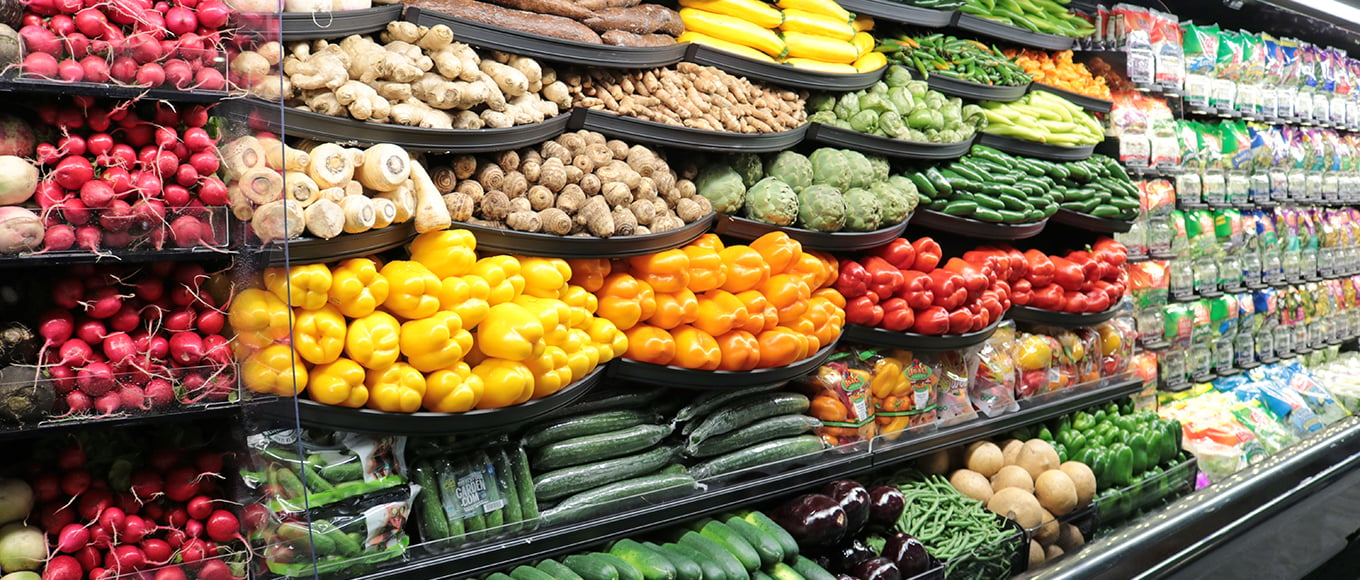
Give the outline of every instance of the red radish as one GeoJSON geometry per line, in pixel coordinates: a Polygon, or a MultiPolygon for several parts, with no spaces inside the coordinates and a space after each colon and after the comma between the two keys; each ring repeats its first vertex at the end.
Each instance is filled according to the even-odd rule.
{"type": "Polygon", "coordinates": [[[225,324],[225,317],[223,313],[214,309],[200,312],[198,316],[197,325],[199,332],[205,335],[216,335],[221,332],[225,324]]]}
{"type": "Polygon", "coordinates": [[[210,29],[219,29],[226,25],[231,12],[230,8],[224,3],[217,0],[199,0],[196,11],[199,24],[204,27],[210,29]]]}
{"type": "Polygon", "coordinates": [[[180,366],[191,366],[201,361],[204,355],[204,343],[201,337],[192,332],[179,332],[172,335],[169,342],[172,362],[180,366]]]}
{"type": "Polygon", "coordinates": [[[102,287],[94,290],[89,297],[89,301],[82,303],[88,316],[99,319],[106,319],[113,316],[121,309],[123,296],[113,287],[102,287]]]}
{"type": "Polygon", "coordinates": [[[176,174],[180,164],[180,157],[172,150],[163,149],[156,152],[153,165],[156,172],[161,176],[163,180],[169,180],[172,176],[176,174]]]}
{"type": "Polygon", "coordinates": [[[34,51],[26,55],[23,61],[22,68],[25,74],[48,79],[54,79],[59,77],[60,71],[60,64],[54,56],[45,52],[38,52],[34,51]]]}
{"type": "Polygon", "coordinates": [[[103,234],[103,245],[108,248],[113,249],[124,248],[129,246],[133,239],[133,235],[125,230],[123,231],[108,231],[103,234]]]}
{"type": "Polygon", "coordinates": [[[85,571],[77,560],[73,557],[66,555],[57,555],[47,562],[43,571],[42,580],[83,580],[85,571]]]}
{"type": "Polygon", "coordinates": [[[165,69],[160,65],[154,62],[147,62],[141,66],[135,77],[135,85],[143,87],[157,87],[165,84],[167,75],[165,69]]]}
{"type": "MultiPolygon", "coordinates": [[[[81,201],[88,207],[93,208],[103,208],[108,207],[115,197],[114,188],[106,181],[90,179],[78,188],[81,201]]],[[[60,165],[57,170],[60,171],[60,165]]]]}
{"type": "Polygon", "coordinates": [[[207,560],[195,575],[198,580],[239,580],[232,573],[229,566],[220,559],[207,560]]]}
{"type": "Polygon", "coordinates": [[[77,60],[71,59],[67,59],[59,62],[57,68],[57,73],[56,77],[65,82],[82,82],[84,79],[84,70],[77,60]]]}
{"type": "Polygon", "coordinates": [[[94,178],[94,167],[88,159],[81,157],[66,157],[59,162],[52,175],[53,182],[65,189],[75,191],[80,189],[94,178]]]}
{"type": "Polygon", "coordinates": [[[186,126],[191,127],[205,127],[209,119],[209,113],[208,108],[202,105],[191,105],[182,111],[181,116],[182,123],[186,126]]]}
{"type": "Polygon", "coordinates": [[[182,333],[190,331],[194,328],[197,316],[195,311],[190,308],[185,308],[176,310],[165,317],[163,323],[163,328],[168,331],[174,333],[182,333]]]}
{"type": "Polygon", "coordinates": [[[109,390],[102,395],[96,397],[94,403],[95,410],[99,412],[101,416],[106,417],[114,414],[122,408],[122,399],[119,393],[113,390],[109,390]]]}
{"type": "Polygon", "coordinates": [[[188,519],[182,527],[185,531],[186,535],[191,538],[199,538],[204,537],[204,524],[202,521],[195,519],[188,519]]]}
{"type": "Polygon", "coordinates": [[[122,383],[117,389],[117,393],[121,399],[123,408],[146,410],[150,408],[149,402],[143,390],[135,384],[129,383],[122,383]]]}
{"type": "MultiPolygon", "coordinates": [[[[41,181],[35,193],[35,197],[41,207],[45,209],[52,208],[59,205],[67,198],[66,191],[53,181],[41,181]]],[[[55,149],[53,153],[55,156],[55,149]]]]}
{"type": "Polygon", "coordinates": [[[104,13],[98,9],[94,8],[86,8],[76,13],[74,17],[74,22],[75,28],[88,37],[93,38],[102,38],[110,27],[109,23],[104,13]]]}
{"type": "Polygon", "coordinates": [[[57,551],[69,554],[74,553],[82,549],[88,545],[90,541],[90,532],[83,526],[79,524],[73,523],[62,527],[58,534],[58,538],[56,546],[57,551]]]}
{"type": "MultiPolygon", "coordinates": [[[[110,200],[107,206],[100,215],[100,224],[107,233],[124,232],[133,224],[135,218],[132,207],[127,201],[115,198],[110,200]]],[[[105,183],[93,181],[89,183],[105,183]]]]}
{"type": "MultiPolygon", "coordinates": [[[[141,322],[139,314],[139,308],[131,303],[124,303],[119,312],[109,319],[109,327],[114,330],[125,333],[130,333],[137,329],[141,322]]],[[[107,345],[105,351],[107,357],[107,345]]]]}
{"type": "Polygon", "coordinates": [[[163,58],[164,52],[158,34],[163,34],[163,29],[151,29],[144,31],[139,31],[128,37],[126,47],[135,63],[148,63],[157,62],[163,58]]]}
{"type": "Polygon", "coordinates": [[[80,0],[54,0],[54,3],[59,11],[65,14],[74,14],[84,6],[80,0]]]}
{"type": "Polygon", "coordinates": [[[133,494],[144,502],[153,499],[162,493],[163,489],[163,481],[161,477],[157,472],[151,471],[140,471],[133,474],[130,479],[130,489],[133,494]]]}
{"type": "Polygon", "coordinates": [[[110,531],[115,531],[120,530],[124,527],[126,514],[123,509],[115,506],[110,506],[105,508],[98,518],[100,527],[110,531]]]}
{"type": "Polygon", "coordinates": [[[70,366],[64,364],[60,365],[52,366],[47,367],[47,372],[50,376],[58,392],[64,395],[73,391],[77,386],[75,381],[76,373],[70,366]]]}
{"type": "Polygon", "coordinates": [[[61,362],[75,366],[84,366],[89,364],[93,359],[93,350],[88,343],[78,338],[72,338],[63,343],[58,352],[61,362]]]}
{"type": "Polygon", "coordinates": [[[85,122],[83,110],[71,107],[57,109],[57,113],[59,126],[65,127],[68,130],[83,127],[85,122]]]}
{"type": "Polygon", "coordinates": [[[60,483],[57,474],[49,471],[44,471],[30,481],[34,494],[36,500],[42,503],[54,502],[60,496],[60,483]]]}
{"type": "Polygon", "coordinates": [[[221,180],[216,177],[208,177],[199,182],[198,195],[199,199],[205,206],[224,206],[228,204],[229,200],[226,186],[221,180]]]}
{"type": "Polygon", "coordinates": [[[191,518],[198,520],[206,520],[212,515],[214,510],[212,498],[202,495],[191,498],[186,504],[186,511],[191,518]]]}
{"type": "Polygon", "coordinates": [[[110,392],[115,385],[112,368],[107,363],[99,362],[93,362],[77,370],[77,384],[79,389],[89,395],[96,397],[100,397],[110,392]]]}
{"type": "MultiPolygon", "coordinates": [[[[142,517],[135,515],[127,515],[125,519],[124,525],[119,534],[121,540],[128,543],[136,543],[140,542],[149,534],[154,531],[154,524],[142,517]]],[[[144,513],[150,514],[151,509],[145,509],[144,513]]],[[[145,507],[150,508],[156,504],[152,504],[145,507]]]]}
{"type": "Polygon", "coordinates": [[[46,312],[40,319],[38,330],[39,335],[43,337],[47,345],[53,345],[65,342],[71,337],[74,331],[74,317],[69,311],[57,309],[46,312]]]}
{"type": "MultiPolygon", "coordinates": [[[[56,64],[55,57],[63,51],[58,35],[47,29],[40,26],[23,26],[19,32],[20,37],[29,56],[33,54],[43,54],[51,58],[52,65],[56,64]]],[[[25,70],[29,71],[28,58],[25,58],[25,70]]],[[[52,66],[53,72],[56,66],[52,66]]]]}
{"type": "MultiPolygon", "coordinates": [[[[211,556],[212,547],[202,539],[195,538],[185,539],[183,545],[179,548],[181,558],[184,563],[190,565],[203,561],[206,558],[211,556]]],[[[202,577],[202,569],[197,576],[202,577]]]]}
{"type": "Polygon", "coordinates": [[[153,199],[161,196],[163,183],[161,179],[152,172],[148,171],[134,174],[134,180],[136,189],[141,193],[143,199],[153,199]]]}
{"type": "Polygon", "coordinates": [[[159,279],[151,277],[142,277],[134,286],[134,292],[136,297],[147,302],[153,302],[160,299],[164,294],[164,283],[159,279]]]}
{"type": "Polygon", "coordinates": [[[223,543],[229,542],[239,537],[240,531],[240,523],[238,519],[232,512],[220,509],[213,511],[206,523],[206,528],[209,538],[216,542],[223,543]]]}
{"type": "MultiPolygon", "coordinates": [[[[189,539],[182,529],[168,528],[162,538],[175,550],[179,550],[188,539],[189,539]]],[[[163,510],[158,503],[149,505],[146,507],[162,510],[159,514],[162,518],[164,514],[163,510]]]]}
{"type": "Polygon", "coordinates": [[[25,26],[39,26],[43,21],[42,16],[51,16],[57,13],[57,9],[54,0],[30,0],[24,3],[25,13],[22,21],[25,26]]]}
{"type": "MultiPolygon", "coordinates": [[[[122,84],[133,84],[136,80],[139,69],[138,61],[126,56],[117,56],[114,60],[109,70],[109,76],[116,82],[122,84]]],[[[107,124],[103,127],[107,130],[107,124]]],[[[91,124],[95,126],[92,119],[91,124]]]]}
{"type": "Polygon", "coordinates": [[[166,358],[169,353],[169,342],[165,337],[157,335],[148,335],[144,342],[138,340],[138,351],[146,354],[157,361],[166,358]]]}
{"type": "MultiPolygon", "coordinates": [[[[134,191],[135,185],[130,172],[126,169],[115,164],[117,160],[106,153],[99,154],[98,158],[110,162],[100,178],[112,187],[116,199],[124,199],[134,191]]],[[[97,142],[93,138],[86,143],[92,146],[97,142]]],[[[103,134],[106,138],[108,134],[103,134]]],[[[111,142],[109,148],[111,149],[111,142]]]]}
{"type": "Polygon", "coordinates": [[[198,22],[192,10],[177,6],[169,9],[165,14],[166,28],[172,33],[178,36],[193,32],[198,26],[198,22]]]}
{"type": "Polygon", "coordinates": [[[64,505],[64,501],[59,502],[53,501],[43,504],[37,511],[37,520],[44,530],[58,530],[65,526],[74,522],[76,518],[76,514],[74,509],[64,505]]]}
{"type": "Polygon", "coordinates": [[[215,143],[204,128],[195,127],[184,130],[182,134],[183,141],[192,152],[197,153],[208,151],[213,151],[215,148],[215,143]]]}
{"type": "Polygon", "coordinates": [[[124,332],[113,332],[106,336],[102,344],[102,349],[105,355],[111,363],[118,364],[128,360],[137,353],[135,344],[130,336],[124,332]]]}
{"type": "Polygon", "coordinates": [[[104,567],[96,567],[89,570],[89,574],[88,578],[91,580],[113,580],[117,575],[115,571],[105,569],[104,567]]]}
{"type": "Polygon", "coordinates": [[[87,152],[87,146],[84,138],[78,135],[67,135],[58,140],[57,146],[59,150],[70,156],[84,156],[87,152]]]}
{"type": "Polygon", "coordinates": [[[196,469],[203,473],[221,473],[224,468],[224,454],[220,452],[216,452],[204,451],[196,455],[194,459],[194,464],[196,469]]]}
{"type": "Polygon", "coordinates": [[[58,309],[70,310],[80,306],[81,302],[84,297],[84,286],[82,281],[77,278],[64,278],[54,282],[51,296],[54,304],[58,309]]]}
{"type": "Polygon", "coordinates": [[[189,520],[186,510],[182,507],[175,507],[168,510],[163,519],[163,524],[176,528],[183,529],[189,520]]]}
{"type": "Polygon", "coordinates": [[[77,512],[85,521],[96,522],[101,516],[112,504],[112,494],[106,489],[95,489],[92,484],[92,487],[79,497],[77,504],[77,512]]]}
{"type": "Polygon", "coordinates": [[[93,403],[89,396],[78,390],[72,390],[66,394],[65,399],[68,409],[68,414],[74,414],[76,415],[85,413],[89,411],[93,408],[93,403]]]}
{"type": "Polygon", "coordinates": [[[174,174],[176,183],[187,188],[196,184],[199,180],[200,173],[193,164],[183,164],[178,167],[174,174]]]}
{"type": "Polygon", "coordinates": [[[187,207],[192,200],[191,195],[187,188],[174,183],[163,184],[162,198],[169,208],[181,209],[187,207]]]}
{"type": "Polygon", "coordinates": [[[268,524],[270,516],[269,509],[260,504],[253,503],[243,506],[243,519],[248,533],[253,533],[263,530],[268,524]]]}
{"type": "Polygon", "coordinates": [[[146,383],[143,391],[147,398],[149,405],[153,408],[161,408],[171,406],[175,401],[175,395],[173,387],[169,381],[159,378],[155,378],[146,383]]]}
{"type": "MultiPolygon", "coordinates": [[[[164,565],[168,563],[173,556],[173,550],[168,543],[163,540],[151,538],[142,540],[139,545],[146,557],[147,562],[156,565],[164,565]]],[[[157,578],[160,577],[158,573],[157,578]]]]}
{"type": "Polygon", "coordinates": [[[55,145],[48,143],[43,143],[36,146],[36,159],[39,164],[49,166],[54,165],[62,159],[62,155],[55,145]]]}
{"type": "Polygon", "coordinates": [[[73,555],[85,570],[92,570],[99,567],[102,561],[102,554],[99,550],[92,546],[86,546],[78,551],[73,555]]]}
{"type": "Polygon", "coordinates": [[[106,326],[103,321],[92,319],[85,319],[75,326],[75,336],[89,345],[100,344],[108,334],[106,326]]]}
{"type": "Polygon", "coordinates": [[[82,248],[97,253],[101,247],[102,235],[99,229],[93,226],[87,226],[78,227],[75,233],[77,245],[82,248]]]}
{"type": "MultiPolygon", "coordinates": [[[[129,492],[121,491],[114,494],[114,505],[124,512],[124,518],[129,514],[137,514],[141,508],[141,503],[129,492]]],[[[122,524],[120,523],[119,529],[121,534],[122,524]]]]}
{"type": "MultiPolygon", "coordinates": [[[[77,197],[72,197],[62,202],[61,207],[62,213],[71,224],[77,226],[84,226],[90,223],[91,217],[91,212],[85,203],[77,197]]],[[[77,244],[82,242],[79,232],[77,230],[77,244]]]]}
{"type": "Polygon", "coordinates": [[[65,45],[66,53],[75,57],[81,57],[90,53],[92,45],[96,42],[104,42],[102,41],[96,41],[92,42],[87,36],[78,32],[75,32],[62,37],[62,41],[65,45]]]}
{"type": "Polygon", "coordinates": [[[47,251],[63,251],[68,250],[74,246],[75,242],[75,229],[68,225],[62,224],[58,224],[49,227],[44,233],[44,246],[47,251]]]}
{"type": "Polygon", "coordinates": [[[210,245],[211,231],[205,236],[204,229],[204,223],[197,218],[189,215],[183,215],[173,221],[170,226],[171,237],[176,246],[183,248],[204,245],[210,245]]]}
{"type": "MultiPolygon", "coordinates": [[[[178,566],[169,566],[157,570],[152,580],[185,580],[188,578],[182,568],[178,566]]],[[[154,561],[150,549],[149,551],[144,544],[142,549],[146,551],[148,559],[154,561]]],[[[168,558],[166,558],[161,562],[168,562],[168,558]]]]}
{"type": "Polygon", "coordinates": [[[183,502],[199,494],[200,484],[199,480],[200,474],[188,467],[181,467],[170,471],[166,477],[164,490],[168,499],[178,502],[183,502]]]}
{"type": "Polygon", "coordinates": [[[76,445],[64,448],[58,453],[57,460],[57,464],[58,468],[64,471],[73,471],[83,469],[85,466],[88,458],[82,447],[76,445]]]}
{"type": "Polygon", "coordinates": [[[226,80],[222,73],[215,68],[205,68],[200,69],[196,72],[194,86],[200,89],[210,91],[221,91],[226,89],[226,80]]]}
{"type": "Polygon", "coordinates": [[[100,83],[104,83],[108,81],[111,76],[111,68],[107,61],[102,57],[94,55],[88,55],[81,59],[79,62],[83,72],[83,77],[87,82],[100,83]]]}
{"type": "Polygon", "coordinates": [[[122,571],[138,570],[146,566],[146,557],[140,548],[135,545],[124,544],[114,547],[106,558],[106,567],[122,571]],[[111,556],[114,565],[110,566],[108,564],[111,556]]]}
{"type": "Polygon", "coordinates": [[[179,59],[170,59],[164,64],[165,79],[165,83],[182,90],[191,88],[194,78],[193,68],[185,60],[179,59]]]}
{"type": "MultiPolygon", "coordinates": [[[[114,149],[115,141],[111,135],[107,133],[100,132],[91,135],[85,138],[85,144],[88,154],[98,156],[109,154],[114,149]]],[[[104,171],[103,179],[113,181],[109,178],[108,171],[104,171]]],[[[122,173],[119,175],[128,175],[127,170],[120,168],[122,173]]]]}

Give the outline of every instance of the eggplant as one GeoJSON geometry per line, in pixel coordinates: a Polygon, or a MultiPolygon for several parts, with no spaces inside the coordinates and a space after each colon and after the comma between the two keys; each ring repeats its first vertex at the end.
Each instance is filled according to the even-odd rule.
{"type": "Polygon", "coordinates": [[[903,576],[910,578],[925,572],[930,568],[931,563],[924,544],[909,534],[899,532],[893,534],[887,538],[883,549],[882,556],[894,562],[903,576]]]}
{"type": "Polygon", "coordinates": [[[892,486],[875,486],[868,490],[870,497],[870,513],[868,523],[869,529],[886,531],[894,529],[905,509],[906,500],[900,489],[892,486]]]}
{"type": "Polygon", "coordinates": [[[838,480],[829,483],[822,489],[823,493],[836,499],[846,513],[848,521],[847,528],[847,533],[852,536],[856,535],[862,530],[869,520],[870,505],[870,498],[868,490],[860,484],[852,480],[838,480]]]}
{"type": "Polygon", "coordinates": [[[820,494],[805,494],[786,502],[770,514],[774,520],[794,537],[800,547],[813,553],[831,551],[845,537],[847,524],[846,514],[837,501],[829,496],[820,494]]]}
{"type": "Polygon", "coordinates": [[[902,576],[896,564],[886,558],[880,557],[865,561],[854,568],[853,575],[862,580],[901,580],[902,576]]]}
{"type": "Polygon", "coordinates": [[[856,566],[865,561],[880,556],[858,539],[854,539],[850,543],[841,545],[837,553],[837,565],[834,569],[845,571],[851,570],[856,566]]]}

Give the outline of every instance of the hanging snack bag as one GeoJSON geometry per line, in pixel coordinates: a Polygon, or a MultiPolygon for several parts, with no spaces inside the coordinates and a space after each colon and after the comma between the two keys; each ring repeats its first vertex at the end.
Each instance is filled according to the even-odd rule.
{"type": "MultiPolygon", "coordinates": [[[[854,351],[848,348],[841,348],[815,371],[800,381],[811,400],[809,414],[823,423],[815,432],[825,441],[833,447],[872,439],[876,434],[871,386],[873,378],[872,367],[862,362],[854,351]]],[[[880,381],[892,378],[886,374],[881,376],[880,381]]]]}
{"type": "Polygon", "coordinates": [[[1195,112],[1209,113],[1211,106],[1210,99],[1213,87],[1219,40],[1217,24],[1200,26],[1190,22],[1181,23],[1184,42],[1183,48],[1186,68],[1184,84],[1185,105],[1195,112]]]}
{"type": "Polygon", "coordinates": [[[1213,91],[1210,98],[1210,104],[1219,114],[1228,115],[1234,111],[1237,99],[1237,82],[1240,77],[1242,65],[1242,46],[1238,38],[1239,34],[1231,31],[1221,30],[1219,34],[1218,48],[1216,57],[1215,72],[1216,76],[1213,85],[1213,91]]]}
{"type": "Polygon", "coordinates": [[[1184,51],[1179,18],[1173,14],[1152,10],[1155,20],[1153,34],[1151,38],[1153,44],[1155,80],[1156,84],[1167,94],[1179,95],[1183,90],[1185,70],[1184,51]]]}
{"type": "Polygon", "coordinates": [[[1016,388],[1018,380],[1018,370],[1012,354],[1017,334],[1013,321],[1003,321],[989,339],[977,347],[972,356],[975,365],[969,392],[970,398],[975,406],[984,416],[991,417],[1019,409],[1016,399],[1016,388]]]}
{"type": "Polygon", "coordinates": [[[1151,88],[1156,82],[1156,59],[1153,42],[1154,35],[1158,34],[1156,30],[1156,18],[1150,9],[1127,4],[1117,4],[1114,10],[1117,18],[1122,18],[1125,33],[1123,45],[1127,58],[1127,75],[1130,81],[1141,87],[1151,88]]]}

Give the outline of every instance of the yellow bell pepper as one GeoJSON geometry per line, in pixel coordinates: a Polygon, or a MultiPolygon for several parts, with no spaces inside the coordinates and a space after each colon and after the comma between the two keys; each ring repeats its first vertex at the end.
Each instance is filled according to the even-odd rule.
{"type": "Polygon", "coordinates": [[[629,258],[630,272],[637,278],[647,283],[658,294],[677,292],[686,288],[689,282],[689,257],[683,250],[673,249],[629,258]]]}
{"type": "Polygon", "coordinates": [[[247,288],[236,295],[231,304],[228,315],[229,323],[237,336],[236,342],[248,347],[248,352],[266,347],[275,342],[288,339],[291,331],[292,311],[286,303],[270,292],[259,288],[247,288]]]}
{"type": "Polygon", "coordinates": [[[727,333],[733,329],[743,328],[748,324],[749,313],[745,304],[736,296],[729,292],[721,290],[714,290],[705,293],[698,299],[697,312],[693,326],[712,336],[719,336],[727,333]]]}
{"type": "Polygon", "coordinates": [[[522,275],[520,263],[515,257],[507,255],[499,255],[483,258],[475,263],[470,274],[480,277],[485,280],[489,288],[488,301],[492,306],[512,301],[523,292],[526,282],[522,275]]]}
{"type": "Polygon", "coordinates": [[[410,261],[394,261],[384,265],[380,272],[390,285],[389,296],[383,303],[383,307],[390,312],[405,319],[416,319],[428,317],[440,309],[441,280],[420,262],[410,261]]]}
{"type": "Polygon", "coordinates": [[[409,364],[398,362],[390,366],[379,369],[369,369],[366,374],[365,385],[371,393],[366,405],[370,408],[382,411],[410,413],[420,410],[426,390],[425,376],[409,364]]]}
{"type": "Polygon", "coordinates": [[[330,303],[338,307],[341,313],[350,318],[357,318],[369,315],[385,302],[389,293],[389,283],[379,272],[379,266],[374,260],[367,258],[354,258],[340,263],[333,268],[332,273],[333,282],[328,296],[330,303]]]}
{"type": "Polygon", "coordinates": [[[282,344],[273,344],[253,354],[242,363],[241,373],[243,382],[248,389],[254,392],[287,396],[294,396],[305,391],[308,383],[308,372],[306,367],[290,346],[282,344]]]}
{"type": "Polygon", "coordinates": [[[646,283],[627,273],[613,273],[606,279],[601,289],[596,292],[599,302],[599,306],[596,315],[610,320],[621,330],[625,331],[654,315],[656,308],[656,299],[652,288],[646,283]]]}
{"type": "Polygon", "coordinates": [[[695,245],[688,245],[683,250],[689,259],[688,289],[697,294],[720,288],[726,281],[726,273],[722,259],[717,250],[710,247],[695,245]]]}
{"type": "Polygon", "coordinates": [[[366,372],[364,368],[352,360],[341,358],[327,364],[318,365],[312,369],[308,383],[308,390],[312,399],[324,404],[355,408],[363,407],[369,398],[369,392],[365,384],[366,372]]]}
{"type": "Polygon", "coordinates": [[[448,369],[442,369],[426,375],[426,389],[423,406],[426,410],[449,413],[469,411],[476,407],[483,395],[485,387],[482,377],[472,373],[471,368],[463,361],[448,369]]]}
{"type": "Polygon", "coordinates": [[[366,368],[371,369],[380,369],[388,367],[395,363],[400,355],[400,323],[391,315],[385,312],[378,311],[368,316],[352,320],[347,332],[345,344],[345,355],[366,368]]]}
{"type": "Polygon", "coordinates": [[[627,352],[629,348],[628,336],[607,319],[601,318],[594,318],[589,321],[585,330],[589,335],[591,342],[597,346],[599,351],[598,363],[602,364],[627,352]]]}
{"type": "Polygon", "coordinates": [[[490,307],[487,298],[491,290],[484,279],[475,276],[445,277],[441,282],[441,288],[439,296],[440,309],[458,314],[465,328],[475,328],[488,314],[490,307]]]}
{"type": "Polygon", "coordinates": [[[723,261],[726,274],[726,279],[721,289],[736,294],[757,288],[768,279],[771,273],[769,265],[761,255],[753,249],[747,246],[731,246],[722,250],[719,254],[723,261]]]}
{"type": "Polygon", "coordinates": [[[522,403],[530,399],[534,392],[535,376],[523,362],[495,358],[489,358],[472,368],[473,374],[481,379],[485,387],[482,398],[475,407],[479,409],[501,408],[522,403]]]}
{"type": "Polygon", "coordinates": [[[526,295],[522,295],[513,302],[524,307],[536,316],[545,329],[545,333],[560,325],[565,328],[566,324],[570,319],[570,307],[560,300],[539,298],[526,295]]]}
{"type": "Polygon", "coordinates": [[[540,317],[541,311],[533,311],[519,304],[513,303],[503,303],[491,307],[489,314],[477,329],[475,344],[486,357],[504,359],[510,361],[523,361],[540,354],[543,348],[542,339],[546,330],[540,317]]]}
{"type": "Polygon", "coordinates": [[[689,243],[686,247],[696,247],[709,249],[716,253],[720,253],[726,248],[718,235],[713,233],[706,233],[697,238],[689,243]]]}
{"type": "Polygon", "coordinates": [[[559,298],[566,289],[567,284],[572,274],[571,269],[565,260],[560,259],[519,257],[521,267],[520,274],[525,280],[524,293],[528,295],[540,298],[559,298]]]}
{"type": "Polygon", "coordinates": [[[325,364],[334,362],[339,358],[344,348],[347,329],[345,318],[338,308],[327,303],[323,308],[316,310],[298,309],[295,314],[295,326],[292,337],[293,344],[299,355],[307,362],[313,364],[325,364]]]}
{"type": "Polygon", "coordinates": [[[547,346],[539,356],[526,360],[525,364],[535,377],[533,398],[537,399],[556,393],[571,382],[572,376],[567,353],[561,348],[553,346],[547,346]]]}
{"type": "Polygon", "coordinates": [[[309,309],[319,309],[328,302],[328,295],[333,283],[332,273],[325,264],[311,264],[289,268],[269,268],[265,270],[263,277],[266,288],[281,300],[291,306],[309,309]]]}
{"type": "Polygon", "coordinates": [[[645,324],[640,324],[628,330],[627,335],[629,347],[624,356],[629,359],[641,362],[662,365],[670,365],[675,358],[676,354],[676,339],[668,330],[645,324]]]}
{"type": "Polygon", "coordinates": [[[609,259],[574,259],[568,261],[572,274],[570,283],[585,288],[588,292],[595,293],[604,285],[604,280],[611,274],[612,264],[609,259]]]}
{"type": "Polygon", "coordinates": [[[675,344],[675,357],[671,364],[679,367],[700,370],[716,370],[722,363],[722,352],[719,344],[713,336],[692,326],[685,325],[671,331],[675,344]]]}
{"type": "Polygon", "coordinates": [[[401,324],[399,342],[400,351],[410,365],[420,371],[428,373],[453,366],[462,360],[466,352],[472,348],[474,340],[472,334],[464,328],[461,320],[455,312],[440,311],[428,318],[408,321],[401,324]]]}
{"type": "Polygon", "coordinates": [[[763,235],[750,243],[750,247],[761,255],[769,266],[772,275],[782,274],[801,260],[803,253],[801,243],[791,238],[784,231],[773,231],[763,235]]]}
{"type": "Polygon", "coordinates": [[[569,306],[575,308],[582,308],[592,315],[598,310],[598,299],[595,294],[581,286],[575,285],[569,285],[563,294],[560,299],[569,306]]]}
{"type": "Polygon", "coordinates": [[[579,380],[597,367],[600,361],[600,351],[591,340],[589,335],[585,330],[575,329],[569,331],[569,339],[559,345],[568,355],[568,365],[572,372],[572,381],[579,380]]]}
{"type": "Polygon", "coordinates": [[[656,293],[656,312],[646,322],[651,325],[668,330],[684,324],[695,323],[699,316],[699,302],[694,293],[687,289],[683,288],[673,293],[656,293]]]}
{"type": "Polygon", "coordinates": [[[839,291],[833,288],[823,287],[812,292],[811,297],[819,297],[824,298],[834,304],[839,308],[843,309],[846,305],[846,299],[839,291]]]}
{"type": "Polygon", "coordinates": [[[473,234],[467,230],[455,229],[430,232],[418,235],[408,246],[411,259],[422,264],[441,279],[464,275],[470,272],[477,259],[476,252],[476,240],[473,234]]]}

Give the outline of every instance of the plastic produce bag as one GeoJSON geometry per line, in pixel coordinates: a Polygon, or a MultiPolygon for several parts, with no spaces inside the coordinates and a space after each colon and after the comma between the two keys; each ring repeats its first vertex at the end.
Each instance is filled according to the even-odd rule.
{"type": "Polygon", "coordinates": [[[937,390],[939,398],[939,426],[945,426],[961,423],[977,418],[977,414],[969,397],[970,373],[965,353],[954,351],[933,353],[927,357],[939,378],[937,390]]]}
{"type": "Polygon", "coordinates": [[[405,449],[407,438],[403,436],[376,436],[354,433],[318,433],[314,431],[304,431],[301,443],[302,455],[298,454],[297,432],[289,428],[259,433],[247,438],[248,446],[254,451],[251,464],[241,472],[247,486],[262,490],[267,507],[276,512],[290,512],[329,504],[355,496],[406,483],[405,449]]]}
{"type": "Polygon", "coordinates": [[[874,413],[878,434],[890,440],[899,438],[904,431],[922,431],[935,426],[940,412],[938,386],[940,377],[936,369],[931,367],[929,363],[918,358],[910,351],[898,350],[869,349],[860,352],[860,358],[871,366],[874,413]]]}
{"type": "Polygon", "coordinates": [[[1018,379],[1018,371],[1011,352],[1013,348],[1016,335],[1014,323],[1010,321],[1004,321],[989,339],[977,347],[971,355],[973,362],[972,381],[969,392],[973,405],[985,416],[991,417],[1020,409],[1015,395],[1018,379]]]}
{"type": "Polygon", "coordinates": [[[400,557],[404,554],[410,541],[404,530],[413,500],[422,490],[417,486],[404,484],[304,511],[287,513],[268,531],[277,540],[265,552],[266,565],[272,573],[290,577],[310,577],[316,574],[352,577],[360,575],[372,564],[400,557]],[[312,560],[313,553],[316,558],[315,569],[312,560]]]}
{"type": "Polygon", "coordinates": [[[852,348],[842,348],[815,371],[802,380],[801,385],[811,400],[809,414],[823,423],[815,432],[832,447],[870,440],[876,435],[874,402],[872,398],[870,366],[859,360],[852,348]]]}

